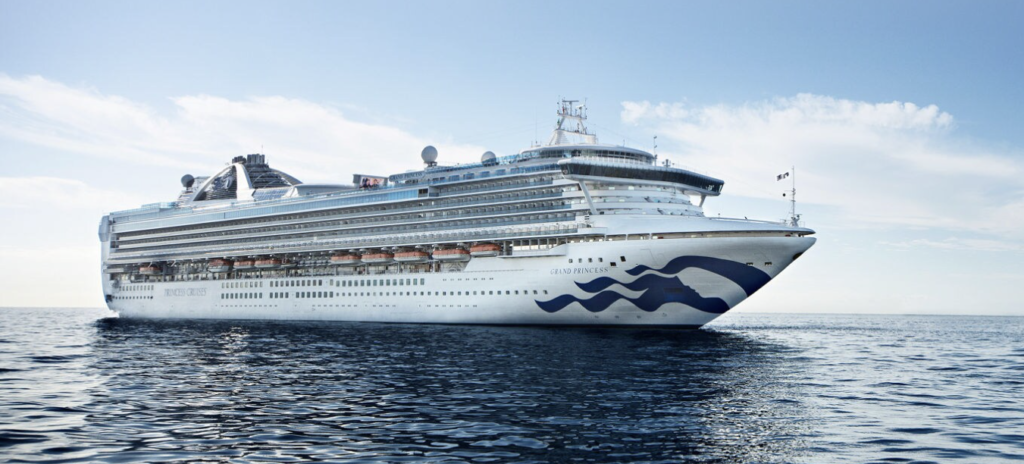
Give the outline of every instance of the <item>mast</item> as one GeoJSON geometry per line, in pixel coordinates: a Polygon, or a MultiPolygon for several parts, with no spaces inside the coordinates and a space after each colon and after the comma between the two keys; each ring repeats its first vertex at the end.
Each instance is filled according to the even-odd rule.
{"type": "Polygon", "coordinates": [[[796,198],[795,177],[796,179],[795,170],[795,165],[791,169],[791,177],[792,187],[790,193],[791,210],[790,213],[790,226],[795,227],[799,227],[799,223],[800,217],[796,212],[796,198]]]}
{"type": "Polygon", "coordinates": [[[589,133],[585,125],[586,117],[586,104],[578,104],[580,100],[572,100],[562,99],[559,109],[557,112],[558,118],[557,124],[547,145],[560,145],[573,143],[569,136],[582,139],[583,143],[592,144],[596,144],[597,140],[596,135],[589,133]],[[566,127],[566,122],[571,123],[566,127]]]}

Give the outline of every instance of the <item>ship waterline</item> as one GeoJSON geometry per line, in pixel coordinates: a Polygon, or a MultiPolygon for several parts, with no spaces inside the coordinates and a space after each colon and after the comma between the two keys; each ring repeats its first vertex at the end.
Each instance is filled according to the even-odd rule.
{"type": "Polygon", "coordinates": [[[656,164],[654,155],[632,148],[602,145],[584,128],[585,109],[564,101],[551,143],[502,158],[486,152],[478,164],[439,167],[433,147],[423,150],[425,169],[386,177],[356,175],[352,185],[310,185],[269,167],[263,154],[239,158],[210,178],[183,177],[179,200],[106,215],[100,223],[103,286],[108,306],[123,317],[316,320],[465,324],[703,326],[752,295],[814,244],[813,231],[800,226],[795,214],[788,223],[706,218],[702,208],[705,199],[719,195],[725,182],[690,171],[656,164]]]}

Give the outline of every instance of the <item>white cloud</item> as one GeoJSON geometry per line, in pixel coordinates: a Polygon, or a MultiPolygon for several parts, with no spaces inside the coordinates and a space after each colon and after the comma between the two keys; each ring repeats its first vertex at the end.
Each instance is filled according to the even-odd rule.
{"type": "Polygon", "coordinates": [[[61,211],[103,208],[122,208],[126,209],[139,206],[138,198],[121,192],[96,188],[78,180],[52,177],[0,177],[0,208],[8,208],[34,210],[61,211]]]}
{"type": "Polygon", "coordinates": [[[643,119],[656,118],[667,118],[676,119],[688,117],[689,113],[684,107],[682,103],[661,103],[653,107],[649,101],[637,102],[627,102],[622,103],[623,109],[621,116],[622,121],[629,124],[636,124],[643,119]]]}
{"type": "Polygon", "coordinates": [[[891,246],[897,248],[914,248],[921,247],[951,250],[963,250],[997,252],[1020,251],[1024,251],[1024,245],[1019,243],[987,239],[975,239],[955,238],[951,237],[943,240],[918,239],[900,242],[881,242],[881,244],[891,246]]]}
{"type": "Polygon", "coordinates": [[[718,105],[689,108],[677,103],[623,102],[622,121],[659,136],[661,156],[727,180],[725,194],[778,199],[789,184],[775,181],[775,176],[795,165],[800,200],[840,208],[843,227],[918,227],[969,230],[1000,235],[1004,239],[1024,241],[1024,164],[1010,153],[996,153],[955,138],[955,118],[934,105],[922,106],[905,102],[873,103],[804,94],[740,105],[718,105]]]}
{"type": "Polygon", "coordinates": [[[351,173],[391,174],[399,166],[418,167],[420,149],[429,144],[439,148],[442,162],[474,162],[484,150],[477,146],[455,144],[445,140],[428,140],[387,125],[364,123],[347,118],[340,109],[307,101],[276,96],[231,100],[215,96],[201,95],[171,98],[175,110],[170,115],[163,115],[145,105],[117,96],[105,95],[95,89],[75,88],[37,76],[18,79],[0,73],[0,136],[76,153],[84,153],[102,158],[194,170],[195,175],[207,175],[236,155],[256,152],[263,146],[271,164],[309,182],[347,182],[351,173]]]}

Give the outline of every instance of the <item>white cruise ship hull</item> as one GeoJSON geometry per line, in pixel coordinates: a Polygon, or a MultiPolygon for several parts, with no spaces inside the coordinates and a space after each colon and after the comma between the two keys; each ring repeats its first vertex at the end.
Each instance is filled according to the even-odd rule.
{"type": "Polygon", "coordinates": [[[472,259],[461,272],[357,275],[333,275],[123,284],[110,289],[114,297],[107,305],[123,317],[148,318],[310,320],[408,323],[527,325],[587,325],[701,327],[737,305],[782,271],[814,243],[814,237],[756,236],[752,237],[714,237],[582,242],[566,244],[530,254],[472,259]]]}

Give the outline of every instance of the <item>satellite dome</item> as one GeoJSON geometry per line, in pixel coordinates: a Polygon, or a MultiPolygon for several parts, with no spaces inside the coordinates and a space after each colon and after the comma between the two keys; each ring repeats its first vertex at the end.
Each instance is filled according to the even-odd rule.
{"type": "Polygon", "coordinates": [[[436,148],[432,146],[428,145],[422,150],[421,155],[423,161],[427,164],[432,164],[436,163],[438,153],[436,148]]]}
{"type": "Polygon", "coordinates": [[[181,183],[184,188],[189,188],[193,185],[194,181],[195,180],[193,176],[189,174],[185,174],[181,179],[181,183]]]}
{"type": "Polygon", "coordinates": [[[496,163],[496,155],[490,151],[486,151],[481,157],[481,162],[485,165],[490,165],[496,163]]]}

